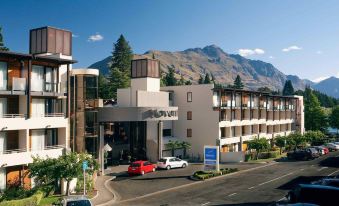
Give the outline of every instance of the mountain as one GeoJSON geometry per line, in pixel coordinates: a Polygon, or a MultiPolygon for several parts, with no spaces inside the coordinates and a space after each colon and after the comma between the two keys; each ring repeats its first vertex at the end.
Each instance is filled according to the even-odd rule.
{"type": "MultiPolygon", "coordinates": [[[[152,58],[153,53],[156,59],[160,60],[160,67],[162,71],[167,72],[169,68],[174,68],[178,79],[182,74],[185,79],[189,79],[194,83],[196,83],[201,75],[205,75],[207,73],[212,74],[217,81],[218,82],[225,85],[232,84],[236,76],[239,74],[247,89],[256,89],[260,87],[268,87],[275,90],[282,90],[284,84],[287,79],[291,80],[296,90],[305,88],[305,82],[298,77],[290,75],[285,75],[271,64],[258,60],[254,60],[248,59],[236,54],[228,54],[216,45],[211,45],[203,48],[197,48],[187,49],[183,51],[173,52],[152,50],[148,51],[142,55],[134,55],[138,58],[145,57],[152,58]]],[[[99,69],[102,74],[107,74],[110,57],[108,57],[101,61],[94,63],[89,67],[99,69]]]]}
{"type": "Polygon", "coordinates": [[[330,78],[324,80],[312,86],[313,89],[317,90],[326,94],[333,97],[338,98],[339,98],[339,78],[334,77],[330,77],[330,78]]]}

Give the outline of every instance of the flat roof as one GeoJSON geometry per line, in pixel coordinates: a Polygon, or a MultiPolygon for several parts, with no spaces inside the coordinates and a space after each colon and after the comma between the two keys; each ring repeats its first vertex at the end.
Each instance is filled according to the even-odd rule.
{"type": "Polygon", "coordinates": [[[64,59],[51,56],[38,56],[31,54],[20,53],[8,51],[0,51],[0,57],[17,58],[17,59],[26,60],[35,60],[48,62],[60,64],[73,64],[78,62],[76,60],[64,59]]]}
{"type": "Polygon", "coordinates": [[[265,96],[281,98],[292,98],[297,99],[297,97],[293,96],[277,95],[273,95],[267,92],[264,92],[249,90],[236,89],[230,88],[217,87],[212,89],[215,91],[221,90],[226,91],[240,93],[253,93],[265,96]]]}

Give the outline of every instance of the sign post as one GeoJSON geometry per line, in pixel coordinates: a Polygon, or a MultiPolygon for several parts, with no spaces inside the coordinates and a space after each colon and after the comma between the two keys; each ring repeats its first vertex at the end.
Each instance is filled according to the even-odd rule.
{"type": "Polygon", "coordinates": [[[84,197],[86,194],[86,171],[88,167],[88,161],[83,161],[82,166],[83,170],[84,182],[84,197]]]}
{"type": "Polygon", "coordinates": [[[219,171],[219,146],[204,146],[204,160],[205,170],[215,170],[219,171]]]}

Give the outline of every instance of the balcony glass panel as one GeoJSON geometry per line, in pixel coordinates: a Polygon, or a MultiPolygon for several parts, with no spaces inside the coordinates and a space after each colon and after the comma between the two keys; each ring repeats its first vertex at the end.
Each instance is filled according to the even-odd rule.
{"type": "Polygon", "coordinates": [[[0,98],[0,118],[2,118],[6,113],[7,115],[7,99],[5,98],[0,98]]]}
{"type": "Polygon", "coordinates": [[[43,91],[44,85],[44,67],[42,66],[33,65],[32,68],[31,85],[31,90],[34,91],[43,91]]]}
{"type": "Polygon", "coordinates": [[[26,78],[20,78],[14,77],[13,80],[13,88],[11,88],[15,91],[25,91],[26,89],[26,78]]]}
{"type": "Polygon", "coordinates": [[[5,62],[0,62],[0,90],[7,90],[7,63],[5,62]]]}

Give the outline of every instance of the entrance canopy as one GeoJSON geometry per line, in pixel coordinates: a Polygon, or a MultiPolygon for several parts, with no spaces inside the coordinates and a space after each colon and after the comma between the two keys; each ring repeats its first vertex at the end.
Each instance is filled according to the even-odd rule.
{"type": "Polygon", "coordinates": [[[178,120],[178,107],[101,107],[103,108],[99,108],[98,115],[98,122],[114,122],[135,121],[159,121],[174,120],[178,120]]]}

